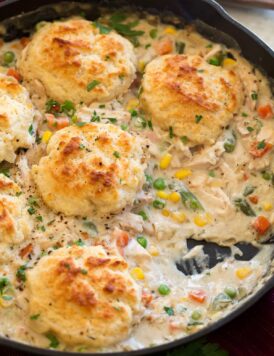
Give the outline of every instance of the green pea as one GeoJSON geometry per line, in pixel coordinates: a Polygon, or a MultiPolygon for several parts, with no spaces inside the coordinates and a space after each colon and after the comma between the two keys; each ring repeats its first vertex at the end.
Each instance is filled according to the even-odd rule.
{"type": "Polygon", "coordinates": [[[154,200],[153,203],[152,202],[154,208],[157,209],[163,209],[165,206],[165,202],[164,202],[160,200],[154,200]]]}
{"type": "Polygon", "coordinates": [[[234,299],[236,297],[237,293],[236,289],[232,287],[226,287],[224,290],[225,294],[227,295],[232,299],[234,299]]]}
{"type": "Polygon", "coordinates": [[[171,291],[169,287],[165,284],[161,284],[158,288],[158,292],[162,295],[166,295],[170,294],[171,291]]]}
{"type": "Polygon", "coordinates": [[[137,237],[137,242],[144,248],[148,247],[147,246],[147,240],[144,236],[141,236],[137,237]]]}
{"type": "Polygon", "coordinates": [[[234,151],[235,147],[235,143],[231,142],[227,141],[229,142],[225,142],[224,144],[224,148],[227,153],[230,153],[234,151]]]}
{"type": "Polygon", "coordinates": [[[200,319],[202,315],[200,311],[196,310],[192,312],[194,313],[191,314],[191,318],[194,320],[199,320],[200,319]]]}
{"type": "Polygon", "coordinates": [[[3,56],[4,64],[6,65],[10,64],[14,61],[15,57],[15,56],[14,52],[10,51],[6,51],[8,52],[5,52],[3,56]]]}
{"type": "Polygon", "coordinates": [[[166,184],[163,178],[157,178],[153,183],[153,187],[158,190],[164,190],[166,188],[166,184]]]}

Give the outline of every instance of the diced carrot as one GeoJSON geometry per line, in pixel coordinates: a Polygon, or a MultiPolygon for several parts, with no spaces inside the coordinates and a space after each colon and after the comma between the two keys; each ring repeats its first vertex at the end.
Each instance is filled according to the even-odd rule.
{"type": "Polygon", "coordinates": [[[250,148],[249,152],[253,157],[258,158],[262,157],[265,154],[272,148],[272,144],[266,142],[263,148],[258,148],[259,141],[258,143],[258,141],[254,141],[256,142],[253,142],[250,148]]]}
{"type": "Polygon", "coordinates": [[[21,77],[20,73],[14,68],[9,68],[7,72],[7,75],[14,77],[17,81],[21,81],[22,78],[21,77]]]}
{"type": "Polygon", "coordinates": [[[125,231],[120,230],[116,237],[116,242],[118,247],[122,247],[123,248],[127,246],[129,242],[129,236],[127,232],[125,231]]]}
{"type": "Polygon", "coordinates": [[[58,130],[63,128],[69,126],[70,122],[68,117],[61,117],[57,118],[52,114],[45,114],[46,120],[47,120],[47,124],[50,129],[53,129],[58,130]]]}
{"type": "Polygon", "coordinates": [[[271,225],[269,221],[266,217],[262,216],[258,216],[252,224],[252,225],[258,233],[260,235],[264,235],[270,227],[270,225],[271,225]]]}
{"type": "Polygon", "coordinates": [[[58,130],[66,127],[69,126],[70,122],[69,118],[67,117],[59,117],[61,118],[57,118],[57,128],[58,130]]]}
{"type": "Polygon", "coordinates": [[[28,37],[23,37],[20,39],[20,43],[23,47],[27,47],[25,46],[30,42],[30,38],[28,37]]]}
{"type": "Polygon", "coordinates": [[[20,250],[19,254],[21,258],[23,258],[28,255],[33,251],[33,247],[31,243],[29,244],[20,250]]]}
{"type": "Polygon", "coordinates": [[[148,293],[144,291],[142,293],[142,302],[146,308],[150,303],[151,303],[153,299],[153,295],[150,293],[148,293]]]}
{"type": "Polygon", "coordinates": [[[249,177],[247,173],[244,173],[243,176],[243,180],[246,181],[250,178],[249,177]]]}
{"type": "Polygon", "coordinates": [[[188,296],[193,300],[197,302],[202,303],[204,302],[206,298],[206,294],[205,291],[201,290],[194,290],[190,292],[188,296]]]}
{"type": "Polygon", "coordinates": [[[273,112],[271,107],[270,104],[266,104],[268,105],[263,105],[259,106],[257,111],[258,111],[259,116],[264,119],[267,119],[272,117],[273,116],[273,112]]]}
{"type": "Polygon", "coordinates": [[[171,39],[167,38],[164,39],[154,44],[155,52],[156,50],[157,54],[162,55],[167,54],[172,52],[173,48],[173,43],[171,39]]]}
{"type": "Polygon", "coordinates": [[[248,197],[249,201],[253,203],[253,204],[257,204],[258,202],[258,197],[259,196],[253,195],[248,197]]]}

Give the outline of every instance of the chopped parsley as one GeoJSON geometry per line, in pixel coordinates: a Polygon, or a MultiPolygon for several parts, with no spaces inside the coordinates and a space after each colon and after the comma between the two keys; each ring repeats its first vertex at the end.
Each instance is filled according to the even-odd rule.
{"type": "Polygon", "coordinates": [[[210,170],[208,173],[209,176],[211,177],[215,177],[216,175],[214,170],[210,170]]]}
{"type": "Polygon", "coordinates": [[[242,114],[242,117],[248,117],[248,114],[244,112],[242,112],[241,116],[242,114]]]}
{"type": "Polygon", "coordinates": [[[113,124],[117,123],[117,119],[115,118],[108,118],[109,122],[113,123],[113,124]]]}
{"type": "Polygon", "coordinates": [[[171,125],[169,128],[169,137],[172,139],[174,136],[173,128],[171,125]]]}
{"type": "Polygon", "coordinates": [[[8,279],[9,278],[3,277],[0,280],[0,294],[2,295],[4,292],[6,288],[7,287],[11,284],[10,283],[8,279]]]}
{"type": "Polygon", "coordinates": [[[176,52],[179,54],[183,54],[184,52],[185,47],[185,43],[180,41],[177,42],[176,40],[175,44],[176,52]]]}
{"type": "Polygon", "coordinates": [[[57,348],[59,345],[60,344],[59,341],[55,335],[49,332],[46,334],[45,335],[49,340],[50,342],[49,347],[52,348],[57,348]]]}
{"type": "Polygon", "coordinates": [[[107,26],[102,24],[102,23],[96,21],[92,24],[97,28],[98,28],[100,34],[107,34],[111,32],[111,28],[107,26]]]}
{"type": "Polygon", "coordinates": [[[195,118],[195,122],[198,124],[203,118],[203,116],[201,115],[196,115],[195,118]]]}
{"type": "Polygon", "coordinates": [[[76,122],[75,125],[79,127],[82,127],[86,125],[86,122],[76,122]]]}
{"type": "Polygon", "coordinates": [[[175,313],[174,314],[174,309],[172,307],[168,307],[166,306],[165,305],[164,310],[169,316],[173,316],[175,313]]]}
{"type": "Polygon", "coordinates": [[[246,126],[248,127],[246,129],[250,132],[254,131],[254,128],[250,126],[246,126]]]}
{"type": "Polygon", "coordinates": [[[252,92],[251,97],[253,101],[254,99],[254,101],[258,99],[258,94],[256,92],[252,92]]]}
{"type": "Polygon", "coordinates": [[[264,149],[266,146],[265,140],[260,141],[257,145],[257,149],[264,149]]]}
{"type": "Polygon", "coordinates": [[[187,144],[188,142],[189,141],[187,136],[183,136],[182,135],[181,140],[183,143],[183,144],[187,144]]]}
{"type": "Polygon", "coordinates": [[[92,90],[101,83],[97,80],[94,80],[90,82],[87,86],[87,90],[88,92],[92,90]]]}
{"type": "Polygon", "coordinates": [[[10,172],[8,168],[2,167],[0,169],[0,174],[2,174],[9,178],[10,176],[10,172]]]}
{"type": "Polygon", "coordinates": [[[100,116],[98,115],[96,111],[95,112],[94,110],[93,115],[91,118],[90,122],[100,122],[101,120],[100,116]]]}
{"type": "Polygon", "coordinates": [[[26,272],[27,266],[25,265],[23,265],[19,267],[16,273],[16,277],[18,281],[23,282],[27,281],[26,280],[26,275],[25,270],[26,272]]]}
{"type": "Polygon", "coordinates": [[[120,158],[121,157],[119,152],[115,151],[114,150],[113,154],[116,158],[120,158]]]}
{"type": "Polygon", "coordinates": [[[40,316],[40,314],[33,314],[35,315],[31,315],[30,318],[32,320],[37,320],[40,316]]]}
{"type": "Polygon", "coordinates": [[[34,135],[34,129],[32,124],[31,124],[28,129],[28,131],[30,135],[34,135]]]}

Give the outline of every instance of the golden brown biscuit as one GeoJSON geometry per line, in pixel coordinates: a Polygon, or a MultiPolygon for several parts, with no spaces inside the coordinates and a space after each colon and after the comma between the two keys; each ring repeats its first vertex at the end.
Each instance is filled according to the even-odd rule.
{"type": "Polygon", "coordinates": [[[29,294],[29,315],[39,315],[38,319],[31,322],[34,329],[40,333],[52,332],[65,343],[72,345],[87,345],[95,347],[107,346],[125,339],[131,331],[133,324],[137,319],[140,309],[140,289],[128,273],[128,268],[126,260],[101,246],[82,247],[75,246],[68,248],[61,248],[55,251],[50,255],[43,257],[33,269],[27,273],[27,286],[29,294]]]}
{"type": "Polygon", "coordinates": [[[108,101],[124,93],[129,87],[135,77],[135,57],[132,44],[128,40],[113,32],[101,35],[99,31],[91,22],[81,19],[74,18],[69,20],[49,23],[42,27],[33,37],[31,41],[24,50],[19,65],[19,70],[32,94],[35,93],[35,81],[39,81],[43,86],[47,96],[59,101],[71,100],[75,103],[83,102],[89,104],[94,101],[108,101]]]}
{"type": "Polygon", "coordinates": [[[10,179],[6,177],[2,174],[0,174],[0,242],[11,243],[11,244],[18,243],[25,239],[30,233],[31,228],[31,224],[29,220],[26,212],[24,208],[24,203],[19,195],[20,190],[19,186],[10,179]]]}
{"type": "Polygon", "coordinates": [[[47,156],[43,157],[37,166],[33,166],[33,176],[43,200],[49,207],[58,212],[62,212],[67,215],[77,215],[81,216],[96,215],[102,215],[118,212],[129,204],[133,203],[137,192],[142,186],[144,179],[145,159],[140,139],[122,130],[118,127],[110,124],[97,124],[89,123],[81,127],[71,126],[54,133],[47,147],[47,156]]]}
{"type": "Polygon", "coordinates": [[[15,152],[19,147],[28,148],[34,141],[34,137],[29,129],[29,128],[33,121],[34,115],[34,109],[29,97],[27,90],[22,86],[12,77],[0,73],[0,162],[4,160],[13,163],[16,157],[15,152]]]}
{"type": "Polygon", "coordinates": [[[173,55],[173,54],[156,58],[146,66],[142,84],[141,105],[144,110],[151,118],[154,124],[167,131],[171,126],[174,133],[178,136],[187,136],[191,145],[204,144],[210,144],[214,143],[224,127],[227,125],[233,116],[238,111],[243,99],[243,90],[239,78],[233,70],[229,70],[216,66],[208,64],[206,60],[197,55],[173,55]]]}

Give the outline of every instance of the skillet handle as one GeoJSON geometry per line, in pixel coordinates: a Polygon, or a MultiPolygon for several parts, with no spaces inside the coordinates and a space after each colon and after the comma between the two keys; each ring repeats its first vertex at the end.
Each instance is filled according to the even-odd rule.
{"type": "Polygon", "coordinates": [[[223,0],[225,1],[220,1],[222,2],[226,4],[226,5],[235,4],[242,6],[257,7],[272,9],[274,9],[274,0],[223,0]]]}

